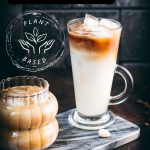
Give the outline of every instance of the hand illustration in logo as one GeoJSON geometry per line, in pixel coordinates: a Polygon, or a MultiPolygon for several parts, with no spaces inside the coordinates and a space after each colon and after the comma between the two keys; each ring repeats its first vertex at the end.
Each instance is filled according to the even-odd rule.
{"type": "MultiPolygon", "coordinates": [[[[45,40],[47,38],[47,34],[48,33],[39,35],[39,32],[37,28],[35,27],[34,26],[33,33],[33,34],[26,32],[25,33],[25,37],[26,37],[28,41],[23,41],[25,40],[19,39],[18,41],[23,49],[27,51],[29,54],[31,51],[31,49],[34,55],[36,53],[35,46],[34,46],[29,42],[32,42],[36,44],[36,45],[41,42],[45,40]]],[[[38,50],[38,54],[42,54],[40,53],[43,52],[45,53],[46,51],[51,49],[55,41],[54,39],[46,41],[44,43],[39,46],[38,50]]]]}
{"type": "Polygon", "coordinates": [[[47,50],[51,49],[51,48],[53,45],[55,41],[54,39],[52,40],[46,41],[46,42],[42,44],[39,48],[39,53],[40,55],[41,51],[44,51],[44,54],[47,50]]]}
{"type": "Polygon", "coordinates": [[[28,41],[20,40],[22,39],[18,40],[18,41],[23,49],[27,51],[29,52],[27,53],[30,53],[30,49],[34,50],[33,51],[33,54],[35,54],[35,50],[34,46],[32,46],[28,41]]]}

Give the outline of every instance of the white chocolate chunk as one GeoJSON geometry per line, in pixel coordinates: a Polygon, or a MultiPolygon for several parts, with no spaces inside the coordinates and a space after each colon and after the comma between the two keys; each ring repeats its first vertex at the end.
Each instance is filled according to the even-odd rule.
{"type": "Polygon", "coordinates": [[[102,137],[106,138],[110,136],[111,136],[111,134],[108,130],[104,129],[100,129],[98,132],[99,136],[102,137]]]}

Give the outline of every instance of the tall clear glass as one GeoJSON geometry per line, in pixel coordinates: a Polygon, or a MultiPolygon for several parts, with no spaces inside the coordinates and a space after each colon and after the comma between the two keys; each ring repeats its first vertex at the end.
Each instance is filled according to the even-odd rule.
{"type": "MultiPolygon", "coordinates": [[[[113,26],[112,28],[107,27],[103,26],[100,28],[93,30],[87,30],[83,27],[84,18],[78,18],[68,22],[67,26],[68,28],[69,41],[71,58],[73,75],[75,95],[76,108],[69,116],[69,121],[76,127],[89,130],[93,130],[103,128],[111,125],[116,120],[112,112],[108,111],[108,105],[114,105],[119,104],[125,101],[128,97],[133,87],[133,80],[132,76],[128,70],[122,66],[116,64],[118,49],[122,27],[120,23],[114,20],[108,19],[107,18],[104,20],[111,22],[113,26]],[[116,96],[110,96],[114,75],[115,73],[119,74],[124,79],[125,83],[125,87],[122,93],[116,96]]],[[[100,20],[104,18],[99,18],[100,20]]]]}

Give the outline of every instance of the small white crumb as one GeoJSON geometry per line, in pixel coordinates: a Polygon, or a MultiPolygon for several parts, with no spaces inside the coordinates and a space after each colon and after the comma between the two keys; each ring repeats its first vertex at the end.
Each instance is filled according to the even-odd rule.
{"type": "Polygon", "coordinates": [[[111,136],[111,134],[108,130],[104,129],[100,129],[98,132],[99,136],[102,137],[106,138],[110,136],[111,136]]]}

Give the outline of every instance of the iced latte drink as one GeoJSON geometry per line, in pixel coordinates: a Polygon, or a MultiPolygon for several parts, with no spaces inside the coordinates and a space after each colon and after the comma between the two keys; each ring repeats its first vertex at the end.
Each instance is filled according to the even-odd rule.
{"type": "Polygon", "coordinates": [[[86,17],[72,20],[68,24],[68,29],[70,49],[71,58],[74,84],[75,95],[76,103],[77,115],[87,117],[99,116],[107,112],[108,105],[111,98],[110,94],[114,75],[116,66],[116,62],[121,31],[121,26],[119,22],[109,19],[99,19],[94,17],[90,15],[86,15],[86,17]]]}

